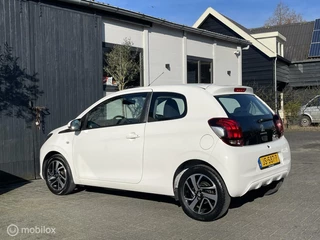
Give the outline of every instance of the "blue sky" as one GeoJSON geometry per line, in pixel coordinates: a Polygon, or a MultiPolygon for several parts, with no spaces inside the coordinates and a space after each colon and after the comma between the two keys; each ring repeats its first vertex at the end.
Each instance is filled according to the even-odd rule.
{"type": "MultiPolygon", "coordinates": [[[[270,17],[280,0],[97,0],[95,1],[106,3],[118,7],[123,8],[156,17],[165,19],[169,21],[190,26],[192,26],[195,22],[208,7],[211,7],[222,14],[234,20],[247,28],[251,28],[263,26],[265,21],[270,17]]],[[[306,21],[311,21],[320,18],[320,0],[283,0],[281,1],[302,15],[306,21]]]]}

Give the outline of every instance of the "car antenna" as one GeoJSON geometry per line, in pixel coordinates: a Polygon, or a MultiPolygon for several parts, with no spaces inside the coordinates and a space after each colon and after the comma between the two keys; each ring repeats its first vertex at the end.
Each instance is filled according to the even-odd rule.
{"type": "Polygon", "coordinates": [[[153,83],[161,76],[164,74],[164,70],[161,74],[150,83],[147,85],[149,86],[153,83]]]}

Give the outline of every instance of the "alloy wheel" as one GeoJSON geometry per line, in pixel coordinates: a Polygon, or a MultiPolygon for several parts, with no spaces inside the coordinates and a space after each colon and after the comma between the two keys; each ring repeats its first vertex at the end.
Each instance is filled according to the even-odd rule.
{"type": "Polygon", "coordinates": [[[54,160],[50,162],[47,169],[47,177],[48,183],[54,190],[58,191],[62,190],[65,186],[67,182],[67,171],[64,165],[61,161],[57,160],[54,160]]]}
{"type": "Polygon", "coordinates": [[[187,204],[192,211],[198,214],[207,214],[213,211],[217,203],[218,199],[218,195],[216,186],[211,179],[207,176],[203,174],[193,174],[188,177],[183,186],[183,193],[184,199],[187,204]]]}

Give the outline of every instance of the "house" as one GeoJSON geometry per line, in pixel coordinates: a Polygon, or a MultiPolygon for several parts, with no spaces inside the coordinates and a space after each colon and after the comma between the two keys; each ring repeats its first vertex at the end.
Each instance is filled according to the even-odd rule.
{"type": "MultiPolygon", "coordinates": [[[[163,20],[125,10],[117,9],[117,12],[123,14],[122,18],[127,17],[132,17],[130,21],[124,19],[112,17],[105,13],[102,15],[103,33],[102,41],[105,51],[110,51],[114,44],[121,44],[125,38],[130,38],[133,42],[136,49],[140,52],[141,66],[140,74],[131,85],[134,86],[141,86],[171,84],[196,83],[237,84],[242,85],[241,57],[242,49],[250,45],[249,41],[243,40],[204,30],[197,29],[177,24],[163,20]]],[[[106,12],[115,11],[116,8],[98,3],[91,3],[91,7],[103,8],[106,12]]]]}
{"type": "Polygon", "coordinates": [[[28,77],[24,79],[31,87],[19,84],[3,98],[7,109],[0,109],[0,182],[17,177],[32,179],[39,175],[39,149],[52,129],[65,124],[98,99],[104,96],[102,83],[104,78],[113,76],[103,76],[103,53],[109,51],[116,44],[122,44],[125,38],[130,38],[139,54],[136,60],[140,65],[140,72],[130,87],[166,84],[199,83],[234,84],[242,85],[242,52],[252,43],[244,39],[182,25],[139,13],[88,0],[0,0],[0,55],[6,42],[12,49],[12,56],[18,58],[16,71],[28,77]],[[38,95],[33,94],[33,89],[39,89],[38,95]]]}
{"type": "Polygon", "coordinates": [[[250,33],[256,37],[265,35],[271,32],[277,32],[286,37],[283,50],[285,58],[290,61],[289,68],[288,82],[289,86],[296,88],[318,86],[320,86],[320,18],[314,21],[306,22],[284,25],[251,29],[250,28],[250,33]]]}
{"type": "Polygon", "coordinates": [[[236,22],[209,7],[200,17],[192,27],[208,30],[230,36],[244,39],[249,41],[253,44],[247,51],[243,51],[242,73],[243,79],[243,84],[251,86],[255,88],[263,87],[267,90],[272,88],[274,104],[270,105],[276,109],[282,108],[279,103],[278,96],[286,87],[298,88],[305,87],[319,86],[320,82],[320,37],[319,33],[320,19],[314,21],[278,26],[257,28],[255,29],[248,29],[236,22]]]}

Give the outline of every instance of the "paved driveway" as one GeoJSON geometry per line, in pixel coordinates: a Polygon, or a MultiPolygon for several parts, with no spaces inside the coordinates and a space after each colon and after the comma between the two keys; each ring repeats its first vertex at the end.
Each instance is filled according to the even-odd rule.
{"type": "Polygon", "coordinates": [[[285,132],[292,149],[292,170],[290,175],[283,184],[279,192],[271,196],[261,197],[262,191],[251,192],[243,197],[232,200],[231,207],[226,216],[219,220],[207,223],[194,221],[186,216],[178,205],[169,197],[136,193],[127,193],[95,188],[84,190],[68,196],[56,196],[50,193],[43,180],[38,180],[25,184],[10,185],[9,187],[0,189],[0,233],[0,239],[142,239],[238,239],[316,239],[320,239],[320,132],[285,132]],[[18,234],[14,237],[10,237],[7,232],[7,228],[11,235],[18,234]]]}

